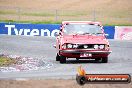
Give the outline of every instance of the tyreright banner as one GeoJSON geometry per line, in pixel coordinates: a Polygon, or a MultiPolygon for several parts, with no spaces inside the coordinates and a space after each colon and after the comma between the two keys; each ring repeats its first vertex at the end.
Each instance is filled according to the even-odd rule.
{"type": "Polygon", "coordinates": [[[115,32],[114,39],[121,40],[132,40],[132,26],[115,26],[115,32]]]}

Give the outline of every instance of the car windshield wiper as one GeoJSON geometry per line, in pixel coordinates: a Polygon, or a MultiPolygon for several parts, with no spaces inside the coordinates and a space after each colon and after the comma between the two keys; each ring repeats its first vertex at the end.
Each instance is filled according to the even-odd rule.
{"type": "Polygon", "coordinates": [[[98,35],[99,34],[100,35],[101,34],[102,35],[104,33],[94,33],[98,35]]]}
{"type": "Polygon", "coordinates": [[[91,33],[95,35],[102,34],[104,33],[102,33],[91,33]]]}
{"type": "Polygon", "coordinates": [[[90,35],[92,34],[87,32],[82,34],[83,35],[87,34],[90,35]]]}
{"type": "Polygon", "coordinates": [[[104,34],[102,33],[95,33],[98,34],[104,34]]]}

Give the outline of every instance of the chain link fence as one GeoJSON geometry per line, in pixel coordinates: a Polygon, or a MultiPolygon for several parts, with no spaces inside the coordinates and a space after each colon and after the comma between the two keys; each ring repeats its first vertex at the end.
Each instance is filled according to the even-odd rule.
{"type": "Polygon", "coordinates": [[[89,10],[91,11],[84,10],[86,11],[82,10],[65,10],[49,9],[37,9],[27,8],[11,7],[0,6],[0,20],[3,21],[7,20],[10,21],[27,21],[31,22],[29,21],[42,22],[48,21],[53,22],[51,21],[56,22],[60,22],[66,20],[76,20],[74,21],[78,20],[81,21],[85,20],[90,21],[100,21],[104,24],[125,24],[132,25],[132,12],[130,11],[125,12],[121,11],[104,11],[93,9],[89,10]]]}

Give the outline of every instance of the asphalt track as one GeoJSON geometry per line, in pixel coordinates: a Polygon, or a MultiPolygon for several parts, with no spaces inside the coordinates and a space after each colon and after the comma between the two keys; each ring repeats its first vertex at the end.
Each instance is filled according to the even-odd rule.
{"type": "Polygon", "coordinates": [[[77,74],[77,70],[78,66],[82,65],[82,66],[86,71],[89,74],[103,74],[101,73],[110,74],[128,74],[132,75],[132,41],[125,41],[113,40],[109,40],[111,46],[112,52],[109,56],[109,60],[108,63],[97,63],[92,61],[84,60],[79,61],[75,61],[75,59],[69,59],[66,64],[60,64],[59,62],[55,61],[56,52],[55,48],[53,48],[54,43],[55,45],[55,38],[50,37],[46,37],[34,36],[36,37],[28,36],[16,36],[0,35],[0,54],[4,53],[5,54],[13,55],[17,55],[25,57],[30,57],[42,59],[46,61],[50,62],[54,65],[48,69],[31,71],[15,72],[0,72],[0,79],[20,79],[18,78],[39,79],[75,79],[75,75],[77,74]]]}

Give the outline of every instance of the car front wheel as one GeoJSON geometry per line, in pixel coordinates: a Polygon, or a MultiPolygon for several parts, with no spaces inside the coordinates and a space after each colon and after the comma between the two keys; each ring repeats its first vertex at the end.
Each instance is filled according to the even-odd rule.
{"type": "Polygon", "coordinates": [[[60,63],[66,63],[66,57],[62,56],[60,56],[60,63]]]}
{"type": "Polygon", "coordinates": [[[100,62],[101,58],[96,58],[95,60],[96,62],[100,62]]]}
{"type": "Polygon", "coordinates": [[[79,58],[76,58],[77,61],[79,61],[79,58]]]}
{"type": "Polygon", "coordinates": [[[57,52],[56,57],[56,61],[60,61],[60,57],[57,52]]]}
{"type": "Polygon", "coordinates": [[[104,57],[106,58],[102,58],[102,63],[107,63],[108,61],[108,57],[104,57]]]}

